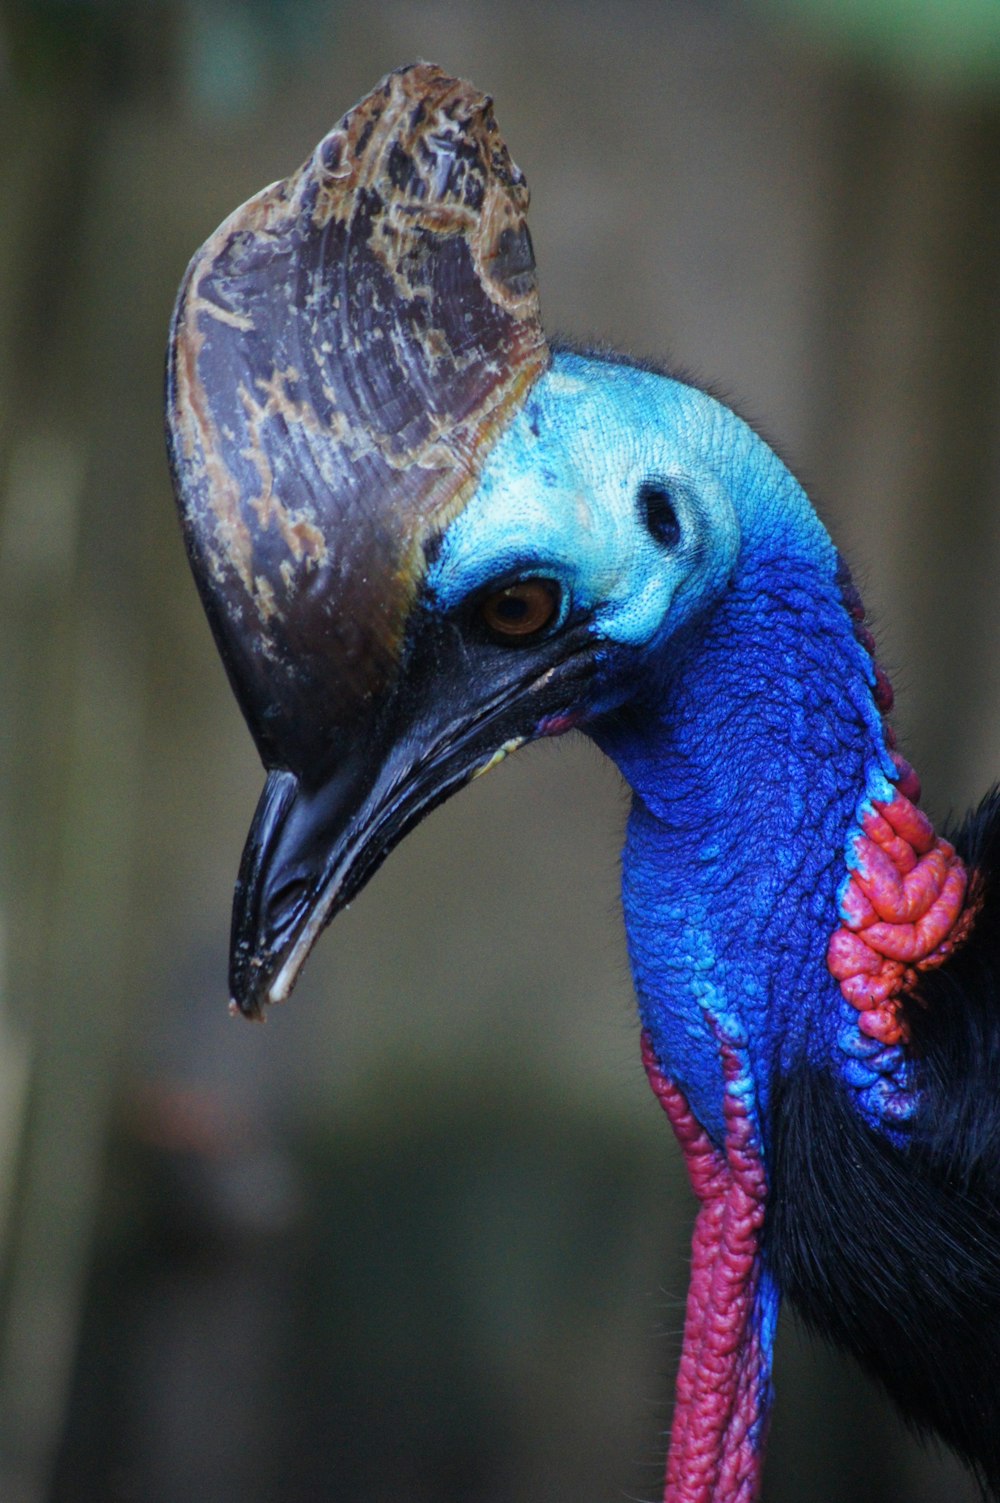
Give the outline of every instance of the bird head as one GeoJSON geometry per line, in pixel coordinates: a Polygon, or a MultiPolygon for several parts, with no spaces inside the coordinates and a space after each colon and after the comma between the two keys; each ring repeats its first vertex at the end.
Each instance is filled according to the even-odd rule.
{"type": "Polygon", "coordinates": [[[422,815],[523,743],[579,726],[592,729],[681,653],[686,628],[725,589],[751,517],[733,480],[741,452],[771,452],[708,395],[644,367],[549,347],[541,328],[524,181],[499,138],[488,97],[423,63],[390,75],[337,125],[295,175],[263,191],[228,218],[193,258],[175,308],[168,363],[168,431],[174,477],[192,566],[230,678],[268,773],[243,856],[234,903],[230,978],[233,1003],[249,1016],[286,997],[319,934],[422,815]]]}

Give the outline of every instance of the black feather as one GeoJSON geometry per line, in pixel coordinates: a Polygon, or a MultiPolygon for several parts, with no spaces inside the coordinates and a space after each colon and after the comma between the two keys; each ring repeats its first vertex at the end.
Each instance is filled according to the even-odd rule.
{"type": "Polygon", "coordinates": [[[771,1120],[771,1195],[764,1251],[780,1286],[814,1329],[852,1352],[883,1384],[918,1431],[938,1433],[966,1461],[985,1489],[1000,1497],[1000,829],[1000,790],[995,790],[952,838],[974,876],[972,893],[979,906],[972,932],[946,965],[922,978],[918,999],[908,1009],[914,1055],[918,1062],[923,1105],[907,1146],[895,1146],[864,1123],[836,1076],[803,1064],[776,1083],[771,1120]]]}

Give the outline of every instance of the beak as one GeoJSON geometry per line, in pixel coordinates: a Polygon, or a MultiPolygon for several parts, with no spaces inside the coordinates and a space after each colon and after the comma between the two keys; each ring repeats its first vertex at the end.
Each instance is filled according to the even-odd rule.
{"type": "Polygon", "coordinates": [[[295,174],[256,195],[221,224],[192,260],[174,309],[167,369],[168,446],[182,524],[196,582],[236,695],[269,773],[247,843],[235,893],[230,980],[234,1008],[259,1017],[263,1003],[286,998],[317,936],[418,819],[516,743],[564,728],[591,660],[589,646],[566,629],[526,652],[472,644],[421,604],[432,549],[473,493],[483,458],[550,361],[539,313],[525,180],[504,146],[488,97],[429,63],[392,72],[338,123],[295,174]]]}
{"type": "MultiPolygon", "coordinates": [[[[581,704],[594,667],[593,640],[578,626],[546,651],[505,653],[507,673],[449,673],[440,646],[422,655],[429,672],[416,665],[403,680],[381,737],[372,745],[367,718],[361,723],[354,748],[324,779],[311,784],[288,770],[270,771],[248,837],[235,890],[231,940],[230,985],[232,1010],[260,1018],[263,1004],[285,1001],[322,930],[368,881],[398,842],[432,809],[529,740],[570,730],[582,717],[581,704]]],[[[455,649],[456,664],[468,667],[468,649],[455,649]]]]}

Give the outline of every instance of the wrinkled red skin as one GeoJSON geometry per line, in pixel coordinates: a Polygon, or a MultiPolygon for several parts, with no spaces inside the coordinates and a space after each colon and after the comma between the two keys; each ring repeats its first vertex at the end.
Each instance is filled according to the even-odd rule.
{"type": "Polygon", "coordinates": [[[890,802],[877,802],[862,816],[861,827],[853,842],[854,863],[841,904],[844,922],[831,936],[827,960],[831,973],[840,983],[843,995],[859,1013],[858,1026],[865,1035],[887,1045],[907,1042],[908,1034],[901,1001],[915,986],[921,971],[941,965],[966,935],[974,914],[974,905],[966,905],[967,873],[951,843],[937,836],[927,816],[899,789],[890,802]]]}
{"type": "MultiPolygon", "coordinates": [[[[859,1032],[884,1045],[906,1044],[910,1035],[903,1012],[903,999],[916,988],[920,972],[941,965],[967,935],[976,913],[976,901],[966,902],[970,883],[963,863],[951,844],[937,836],[929,819],[917,806],[921,796],[920,779],[897,749],[893,729],[884,719],[886,743],[896,768],[894,797],[888,801],[873,800],[849,844],[851,871],[841,899],[842,924],[831,934],[826,961],[846,1000],[857,1010],[859,1032]]],[[[855,636],[871,660],[875,678],[873,695],[883,718],[891,712],[895,700],[891,684],[876,660],[876,643],[866,624],[864,605],[844,565],[839,583],[855,636]]]]}
{"type": "Polygon", "coordinates": [[[770,1330],[762,1334],[760,1242],[767,1186],[755,1127],[748,1109],[743,1062],[733,1047],[719,1040],[726,1083],[724,1148],[718,1148],[696,1120],[680,1090],[659,1069],[648,1035],[642,1034],[642,1057],[652,1089],[666,1112],[683,1151],[691,1183],[700,1204],[693,1235],[690,1279],[663,1503],[752,1503],[759,1495],[770,1401],[770,1330]]]}

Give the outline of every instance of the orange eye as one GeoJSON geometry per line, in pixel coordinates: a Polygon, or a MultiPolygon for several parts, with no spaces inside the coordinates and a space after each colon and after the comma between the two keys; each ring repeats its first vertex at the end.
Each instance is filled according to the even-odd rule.
{"type": "Polygon", "coordinates": [[[505,638],[525,638],[538,632],[551,623],[558,610],[559,598],[558,587],[551,581],[540,579],[528,579],[511,585],[487,597],[480,606],[481,618],[493,634],[505,638]]]}

